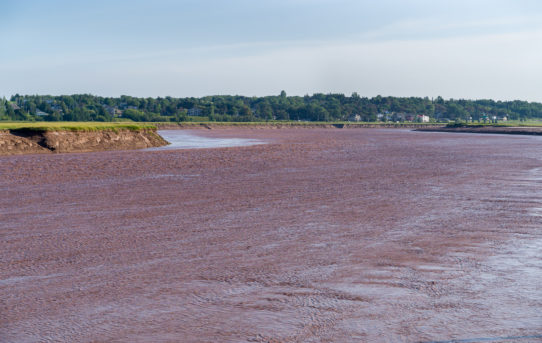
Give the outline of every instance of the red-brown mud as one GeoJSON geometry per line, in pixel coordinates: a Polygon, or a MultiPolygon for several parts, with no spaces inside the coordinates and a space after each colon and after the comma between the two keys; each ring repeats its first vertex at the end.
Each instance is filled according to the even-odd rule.
{"type": "Polygon", "coordinates": [[[165,151],[142,151],[0,157],[0,342],[415,342],[486,338],[496,341],[536,342],[542,332],[541,250],[542,246],[542,139],[535,137],[418,132],[370,129],[230,130],[197,132],[212,136],[265,139],[271,144],[236,148],[165,151]]]}
{"type": "Polygon", "coordinates": [[[542,127],[519,127],[497,126],[486,126],[483,125],[479,126],[441,127],[425,127],[417,128],[418,131],[450,132],[467,133],[476,133],[499,134],[528,135],[542,135],[542,127]]]}
{"type": "Polygon", "coordinates": [[[0,131],[0,156],[5,155],[33,154],[42,153],[59,153],[119,150],[140,149],[163,146],[169,143],[158,135],[154,129],[127,130],[128,129],[82,131],[60,130],[55,131],[32,129],[15,129],[10,131],[0,131]]]}

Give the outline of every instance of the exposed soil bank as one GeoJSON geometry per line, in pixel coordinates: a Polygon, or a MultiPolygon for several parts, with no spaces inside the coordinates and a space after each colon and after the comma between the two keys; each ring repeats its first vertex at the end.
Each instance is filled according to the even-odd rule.
{"type": "Polygon", "coordinates": [[[36,142],[27,138],[12,134],[8,131],[0,131],[0,155],[30,154],[45,153],[49,153],[52,151],[41,146],[36,142]]]}
{"type": "Polygon", "coordinates": [[[84,152],[114,150],[124,150],[139,149],[163,146],[169,143],[156,133],[156,130],[150,129],[130,130],[126,129],[106,130],[82,131],[58,130],[59,131],[27,129],[15,129],[8,131],[0,131],[0,155],[32,154],[39,153],[49,153],[84,152]]]}
{"type": "Polygon", "coordinates": [[[448,132],[478,133],[504,134],[525,135],[542,135],[542,127],[515,127],[493,126],[471,126],[467,127],[429,127],[417,128],[416,131],[448,132]]]}
{"type": "Polygon", "coordinates": [[[156,126],[161,130],[188,129],[304,129],[325,128],[338,129],[347,128],[400,128],[404,129],[421,128],[443,128],[444,124],[418,124],[414,123],[410,124],[393,124],[395,123],[383,124],[357,123],[308,123],[304,122],[276,123],[206,123],[184,122],[182,123],[157,123],[156,126]]]}

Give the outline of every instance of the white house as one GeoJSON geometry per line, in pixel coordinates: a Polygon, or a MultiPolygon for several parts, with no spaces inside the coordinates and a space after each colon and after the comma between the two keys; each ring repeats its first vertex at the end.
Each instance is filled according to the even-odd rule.
{"type": "Polygon", "coordinates": [[[418,115],[417,117],[417,121],[423,123],[429,122],[430,120],[429,116],[423,115],[418,115]]]}

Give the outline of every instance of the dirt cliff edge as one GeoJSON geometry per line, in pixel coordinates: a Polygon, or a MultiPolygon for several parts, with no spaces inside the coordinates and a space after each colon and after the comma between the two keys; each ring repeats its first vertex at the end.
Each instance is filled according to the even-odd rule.
{"type": "Polygon", "coordinates": [[[0,155],[47,153],[87,152],[96,151],[144,149],[145,148],[163,146],[169,144],[153,129],[147,129],[133,130],[125,129],[82,131],[60,130],[56,131],[28,129],[16,129],[8,131],[0,131],[0,155]]]}

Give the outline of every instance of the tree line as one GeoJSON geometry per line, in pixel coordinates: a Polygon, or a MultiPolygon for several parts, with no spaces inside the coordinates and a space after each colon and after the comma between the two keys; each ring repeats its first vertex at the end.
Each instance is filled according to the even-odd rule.
{"type": "Polygon", "coordinates": [[[384,121],[403,121],[418,115],[428,116],[433,121],[480,120],[489,116],[506,117],[512,120],[523,120],[537,118],[542,118],[542,104],[537,102],[452,99],[435,98],[378,96],[370,98],[353,93],[349,96],[342,94],[317,94],[301,96],[287,96],[283,90],[280,95],[257,97],[219,95],[215,96],[176,98],[171,97],[141,98],[128,96],[112,97],[103,97],[86,94],[54,96],[44,95],[14,95],[8,100],[4,98],[0,99],[0,120],[91,121],[112,121],[122,118],[137,121],[170,121],[177,122],[191,120],[226,121],[257,121],[280,120],[321,121],[344,121],[354,118],[365,122],[384,121]]]}

